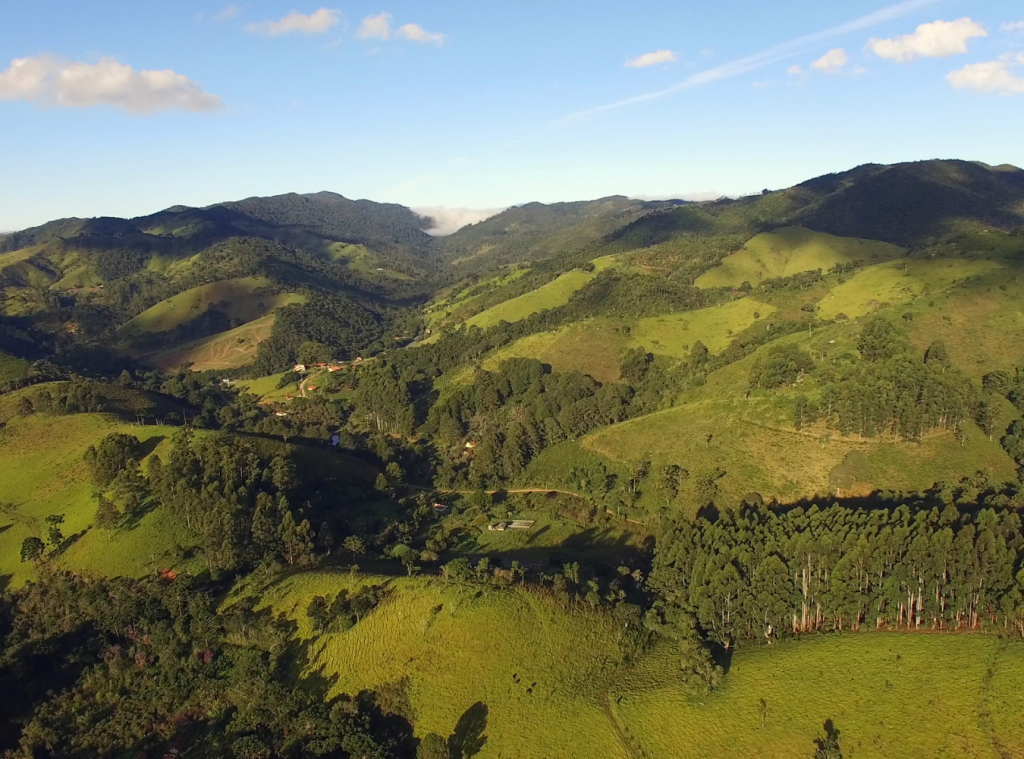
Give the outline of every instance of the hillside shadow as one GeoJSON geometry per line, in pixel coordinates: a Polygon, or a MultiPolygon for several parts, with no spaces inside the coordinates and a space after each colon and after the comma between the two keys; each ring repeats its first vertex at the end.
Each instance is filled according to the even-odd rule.
{"type": "Polygon", "coordinates": [[[10,574],[0,574],[0,594],[5,593],[14,575],[10,574]]]}
{"type": "Polygon", "coordinates": [[[141,442],[139,446],[139,459],[144,458],[154,452],[161,442],[165,440],[165,436],[158,435],[141,442]]]}
{"type": "Polygon", "coordinates": [[[448,740],[450,759],[468,759],[480,753],[487,741],[486,731],[489,710],[485,702],[479,701],[467,710],[460,718],[453,733],[448,740]]]}

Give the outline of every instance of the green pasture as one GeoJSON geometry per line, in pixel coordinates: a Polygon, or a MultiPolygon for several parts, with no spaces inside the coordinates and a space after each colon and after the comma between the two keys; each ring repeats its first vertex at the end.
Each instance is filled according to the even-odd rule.
{"type": "Polygon", "coordinates": [[[478,326],[485,329],[502,321],[515,322],[526,318],[536,312],[557,307],[566,304],[574,293],[594,278],[600,271],[616,266],[615,256],[606,256],[594,260],[595,271],[587,272],[577,269],[564,274],[537,289],[494,306],[468,319],[465,323],[470,326],[478,326]]]}
{"type": "Polygon", "coordinates": [[[146,333],[168,331],[201,315],[211,304],[223,311],[230,319],[247,322],[263,317],[280,306],[304,301],[304,296],[292,293],[283,294],[258,291],[271,285],[271,281],[261,277],[247,277],[230,280],[224,280],[193,288],[160,302],[127,322],[118,329],[119,336],[126,337],[146,333]],[[224,302],[223,308],[217,305],[224,302]]]}
{"type": "Polygon", "coordinates": [[[695,283],[699,288],[738,287],[745,281],[755,287],[767,279],[792,276],[798,273],[820,269],[826,272],[837,264],[859,261],[880,261],[898,257],[903,250],[890,244],[872,240],[839,237],[798,227],[786,227],[759,234],[748,241],[742,250],[723,259],[720,265],[700,276],[695,283]]]}
{"type": "Polygon", "coordinates": [[[822,319],[834,319],[840,312],[851,318],[863,316],[887,305],[915,305],[931,296],[954,287],[967,285],[973,281],[993,274],[1004,268],[997,261],[957,259],[906,260],[881,263],[856,272],[845,281],[832,289],[818,304],[817,313],[822,319]]]}
{"type": "Polygon", "coordinates": [[[64,535],[73,540],[64,553],[55,559],[61,566],[103,574],[142,575],[167,565],[175,541],[188,545],[188,540],[158,509],[144,516],[134,528],[109,532],[93,527],[96,504],[89,475],[82,458],[85,450],[111,432],[133,434],[146,444],[147,453],[157,452],[165,457],[174,427],[129,425],[107,414],[79,414],[64,416],[35,414],[28,417],[8,417],[0,433],[0,576],[7,576],[16,586],[35,577],[34,567],[20,561],[20,547],[26,536],[47,537],[45,518],[52,514],[65,514],[64,535]]]}

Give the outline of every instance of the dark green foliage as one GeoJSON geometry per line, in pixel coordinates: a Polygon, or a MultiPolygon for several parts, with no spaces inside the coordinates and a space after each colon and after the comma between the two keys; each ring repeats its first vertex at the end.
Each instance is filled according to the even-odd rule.
{"type": "Polygon", "coordinates": [[[0,676],[9,687],[4,703],[19,728],[0,747],[20,756],[159,756],[173,743],[186,755],[229,757],[354,756],[379,759],[395,756],[398,747],[390,737],[375,734],[376,716],[370,705],[344,697],[327,706],[321,696],[289,682],[284,654],[293,625],[252,611],[252,603],[242,599],[220,614],[211,592],[187,579],[139,581],[123,578],[96,582],[66,573],[50,572],[14,594],[11,629],[0,664],[0,676]]]}
{"type": "Polygon", "coordinates": [[[947,368],[939,362],[925,363],[920,357],[901,351],[891,358],[857,363],[845,370],[824,387],[820,404],[821,415],[844,434],[852,433],[872,437],[889,432],[914,441],[931,429],[949,429],[955,431],[970,417],[974,406],[975,390],[967,378],[955,368],[947,368]]]}
{"type": "Polygon", "coordinates": [[[256,363],[263,373],[272,373],[298,361],[300,347],[309,342],[321,344],[334,353],[334,358],[347,359],[354,358],[358,353],[380,339],[384,333],[383,320],[378,314],[341,295],[332,296],[316,294],[307,303],[291,305],[278,309],[271,336],[259,344],[256,363]]]}
{"type": "Polygon", "coordinates": [[[771,348],[764,357],[758,360],[751,369],[750,382],[752,386],[772,389],[787,385],[792,385],[804,374],[813,370],[814,366],[813,361],[807,352],[792,344],[787,344],[771,348]]]}
{"type": "Polygon", "coordinates": [[[83,457],[89,469],[93,484],[102,489],[109,487],[114,481],[118,474],[133,462],[137,465],[140,454],[140,442],[136,437],[120,433],[110,433],[100,441],[98,447],[89,446],[83,457]]]}
{"type": "Polygon", "coordinates": [[[20,551],[20,558],[22,562],[31,561],[33,562],[38,560],[43,556],[45,549],[45,545],[41,539],[34,536],[23,539],[20,551]]]}
{"type": "Polygon", "coordinates": [[[762,504],[723,513],[717,521],[684,521],[659,541],[650,585],[667,605],[695,615],[704,631],[726,646],[738,638],[761,638],[811,631],[884,627],[922,629],[1003,629],[1006,625],[1024,634],[1024,575],[1016,574],[1024,555],[1024,536],[1017,511],[986,507],[973,513],[960,512],[953,506],[901,506],[892,510],[861,510],[839,506],[775,511],[762,504]]]}
{"type": "Polygon", "coordinates": [[[819,417],[819,410],[818,405],[808,400],[805,395],[799,395],[796,399],[794,405],[794,425],[797,430],[801,429],[806,425],[813,424],[819,417]]]}
{"type": "Polygon", "coordinates": [[[420,739],[419,745],[417,747],[416,759],[450,759],[448,743],[445,738],[435,733],[428,733],[420,739]]]}
{"type": "Polygon", "coordinates": [[[863,326],[857,346],[863,358],[869,361],[880,361],[890,359],[910,350],[910,345],[905,333],[891,322],[882,316],[875,316],[863,326]]]}

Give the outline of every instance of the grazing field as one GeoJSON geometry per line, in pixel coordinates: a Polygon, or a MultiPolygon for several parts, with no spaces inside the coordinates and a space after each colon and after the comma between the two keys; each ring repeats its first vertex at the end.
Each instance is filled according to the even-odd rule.
{"type": "Polygon", "coordinates": [[[606,256],[593,261],[595,268],[591,273],[578,270],[570,271],[537,289],[494,306],[468,319],[465,323],[470,326],[478,326],[485,329],[502,321],[515,322],[528,317],[533,313],[563,305],[568,302],[572,295],[595,277],[601,271],[616,265],[615,256],[606,256]]]}
{"type": "Polygon", "coordinates": [[[20,379],[24,377],[30,365],[29,361],[17,358],[1,351],[0,352],[0,382],[6,382],[20,379]]]}
{"type": "Polygon", "coordinates": [[[994,273],[1004,269],[1000,263],[988,260],[934,259],[935,260],[893,261],[872,266],[857,272],[829,292],[818,305],[817,314],[824,319],[834,319],[840,312],[850,318],[856,318],[877,310],[884,305],[906,305],[948,289],[994,273]]]}
{"type": "Polygon", "coordinates": [[[579,370],[602,382],[618,382],[622,354],[626,349],[641,347],[652,353],[684,358],[697,341],[704,343],[713,354],[726,348],[738,333],[775,312],[775,307],[751,298],[743,298],[723,305],[698,310],[631,321],[607,318],[591,319],[548,332],[528,336],[490,354],[483,363],[484,369],[493,370],[503,361],[515,357],[535,358],[550,365],[557,371],[579,370]]]}
{"type": "Polygon", "coordinates": [[[975,759],[1002,759],[1024,755],[1024,643],[977,635],[928,635],[874,632],[814,637],[737,651],[721,687],[708,697],[693,698],[672,684],[649,687],[652,680],[671,663],[654,654],[630,675],[629,682],[612,690],[617,713],[647,758],[695,759],[815,757],[815,740],[825,737],[824,723],[830,720],[839,733],[840,748],[847,759],[905,757],[957,757],[975,759]],[[761,726],[762,698],[765,718],[761,726]]]}
{"type": "Polygon", "coordinates": [[[362,273],[389,277],[393,279],[412,280],[410,276],[404,273],[381,267],[377,255],[362,245],[337,242],[330,245],[328,249],[329,259],[334,262],[344,262],[348,268],[362,273]]]}
{"type": "Polygon", "coordinates": [[[275,317],[271,314],[233,329],[170,349],[139,357],[148,365],[163,371],[173,371],[185,364],[191,364],[192,371],[218,370],[235,368],[247,365],[254,361],[259,343],[270,336],[275,317]]]}
{"type": "Polygon", "coordinates": [[[775,307],[752,298],[744,298],[721,305],[688,312],[642,319],[631,328],[627,347],[643,347],[654,353],[682,357],[689,355],[690,350],[697,341],[703,342],[712,354],[722,351],[731,343],[735,335],[753,325],[757,320],[768,317],[775,311],[775,307]]]}
{"type": "Polygon", "coordinates": [[[738,287],[745,281],[755,287],[763,281],[772,278],[792,276],[798,273],[819,269],[826,272],[837,264],[844,264],[853,261],[868,261],[885,260],[898,257],[903,249],[878,241],[838,237],[797,227],[787,227],[760,234],[748,241],[742,250],[723,259],[721,264],[696,279],[695,283],[699,288],[738,287]]]}
{"type": "Polygon", "coordinates": [[[271,285],[270,281],[261,277],[248,277],[221,281],[193,288],[160,302],[127,322],[119,328],[118,333],[124,339],[141,334],[168,331],[199,316],[212,305],[225,313],[228,318],[245,323],[261,318],[280,306],[303,301],[303,296],[296,294],[284,294],[258,291],[271,285]]]}
{"type": "Polygon", "coordinates": [[[618,627],[612,616],[579,608],[566,611],[550,599],[519,589],[482,593],[426,578],[350,578],[347,574],[318,572],[289,577],[263,595],[263,603],[297,621],[300,637],[308,640],[312,634],[305,611],[314,594],[332,599],[339,591],[363,584],[386,582],[393,595],[348,632],[321,635],[310,640],[308,673],[330,682],[330,694],[351,693],[391,685],[405,687],[414,712],[417,735],[433,732],[446,736],[455,732],[461,718],[477,716],[486,739],[477,759],[498,756],[630,759],[601,708],[602,695],[626,661],[618,627]]]}
{"type": "Polygon", "coordinates": [[[987,372],[999,369],[1012,372],[1024,362],[1024,285],[1016,269],[996,271],[927,298],[919,298],[908,310],[913,317],[907,327],[913,341],[922,350],[937,338],[943,341],[961,369],[978,378],[987,372]]]}
{"type": "Polygon", "coordinates": [[[284,387],[277,387],[285,373],[281,373],[258,378],[254,380],[245,380],[234,384],[239,391],[250,393],[257,396],[261,401],[270,402],[285,402],[287,395],[297,396],[300,392],[298,382],[287,383],[284,387]]]}
{"type": "Polygon", "coordinates": [[[305,674],[328,686],[328,695],[384,689],[407,697],[418,734],[461,735],[472,722],[481,759],[504,757],[589,757],[669,759],[732,757],[811,757],[829,719],[839,731],[841,747],[846,757],[949,756],[999,759],[1024,753],[1024,643],[991,636],[882,633],[810,636],[765,647],[753,645],[736,650],[722,684],[712,694],[692,695],[683,688],[672,643],[663,641],[644,654],[630,656],[629,641],[611,614],[582,605],[564,608],[545,595],[524,589],[484,590],[447,585],[438,578],[351,577],[347,573],[318,571],[286,577],[263,592],[261,603],[295,621],[308,657],[305,674]],[[391,596],[345,633],[314,634],[305,611],[315,594],[331,600],[338,592],[383,582],[391,596]]]}
{"type": "Polygon", "coordinates": [[[133,529],[107,532],[93,527],[96,505],[88,472],[82,458],[86,448],[113,431],[133,434],[146,444],[147,454],[157,451],[166,458],[166,447],[176,428],[157,426],[130,426],[107,414],[79,414],[64,416],[37,414],[27,417],[11,417],[0,431],[0,577],[7,576],[15,586],[36,576],[32,565],[20,562],[20,546],[25,537],[47,537],[45,518],[52,514],[64,514],[66,520],[62,530],[71,543],[57,561],[63,566],[105,574],[139,575],[153,571],[171,560],[169,555],[176,541],[187,547],[189,541],[158,509],[144,516],[133,529]]]}
{"type": "MultiPolygon", "coordinates": [[[[747,396],[749,371],[764,349],[709,375],[705,385],[687,393],[676,407],[600,429],[582,439],[581,445],[595,454],[623,464],[651,455],[655,463],[677,463],[693,473],[719,467],[728,473],[718,482],[726,504],[733,504],[750,491],[784,500],[833,495],[840,486],[843,495],[867,493],[872,487],[910,491],[983,471],[996,480],[1014,480],[1015,465],[996,439],[990,441],[972,423],[967,425],[968,440],[963,446],[948,432],[930,434],[920,443],[895,442],[888,436],[869,439],[842,436],[819,423],[798,431],[793,426],[792,411],[797,393],[815,388],[792,388],[768,392],[756,389],[747,396]],[[841,466],[850,454],[856,454],[856,482],[850,484],[841,466]]],[[[855,335],[848,324],[782,338],[802,346],[827,360],[849,351],[855,335]]],[[[688,504],[686,487],[680,503],[688,504]]]]}

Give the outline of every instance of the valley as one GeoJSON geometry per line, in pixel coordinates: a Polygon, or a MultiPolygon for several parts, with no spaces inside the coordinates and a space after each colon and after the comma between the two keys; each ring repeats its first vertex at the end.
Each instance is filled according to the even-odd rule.
{"type": "Polygon", "coordinates": [[[13,620],[0,674],[12,683],[2,746],[82,757],[102,744],[119,756],[188,746],[193,755],[284,756],[292,736],[374,756],[415,756],[427,744],[452,757],[810,757],[835,728],[845,756],[1016,756],[1024,753],[1024,594],[1021,468],[1024,463],[1024,171],[957,160],[864,166],[761,195],[705,202],[643,201],[617,196],[587,202],[516,206],[442,238],[413,210],[325,193],[254,198],[127,219],[66,219],[0,237],[0,590],[13,620]],[[83,676],[39,663],[36,646],[58,658],[80,650],[83,676]],[[138,703],[103,711],[92,695],[120,690],[138,703]],[[37,668],[57,688],[48,696],[23,674],[37,668]]]}

